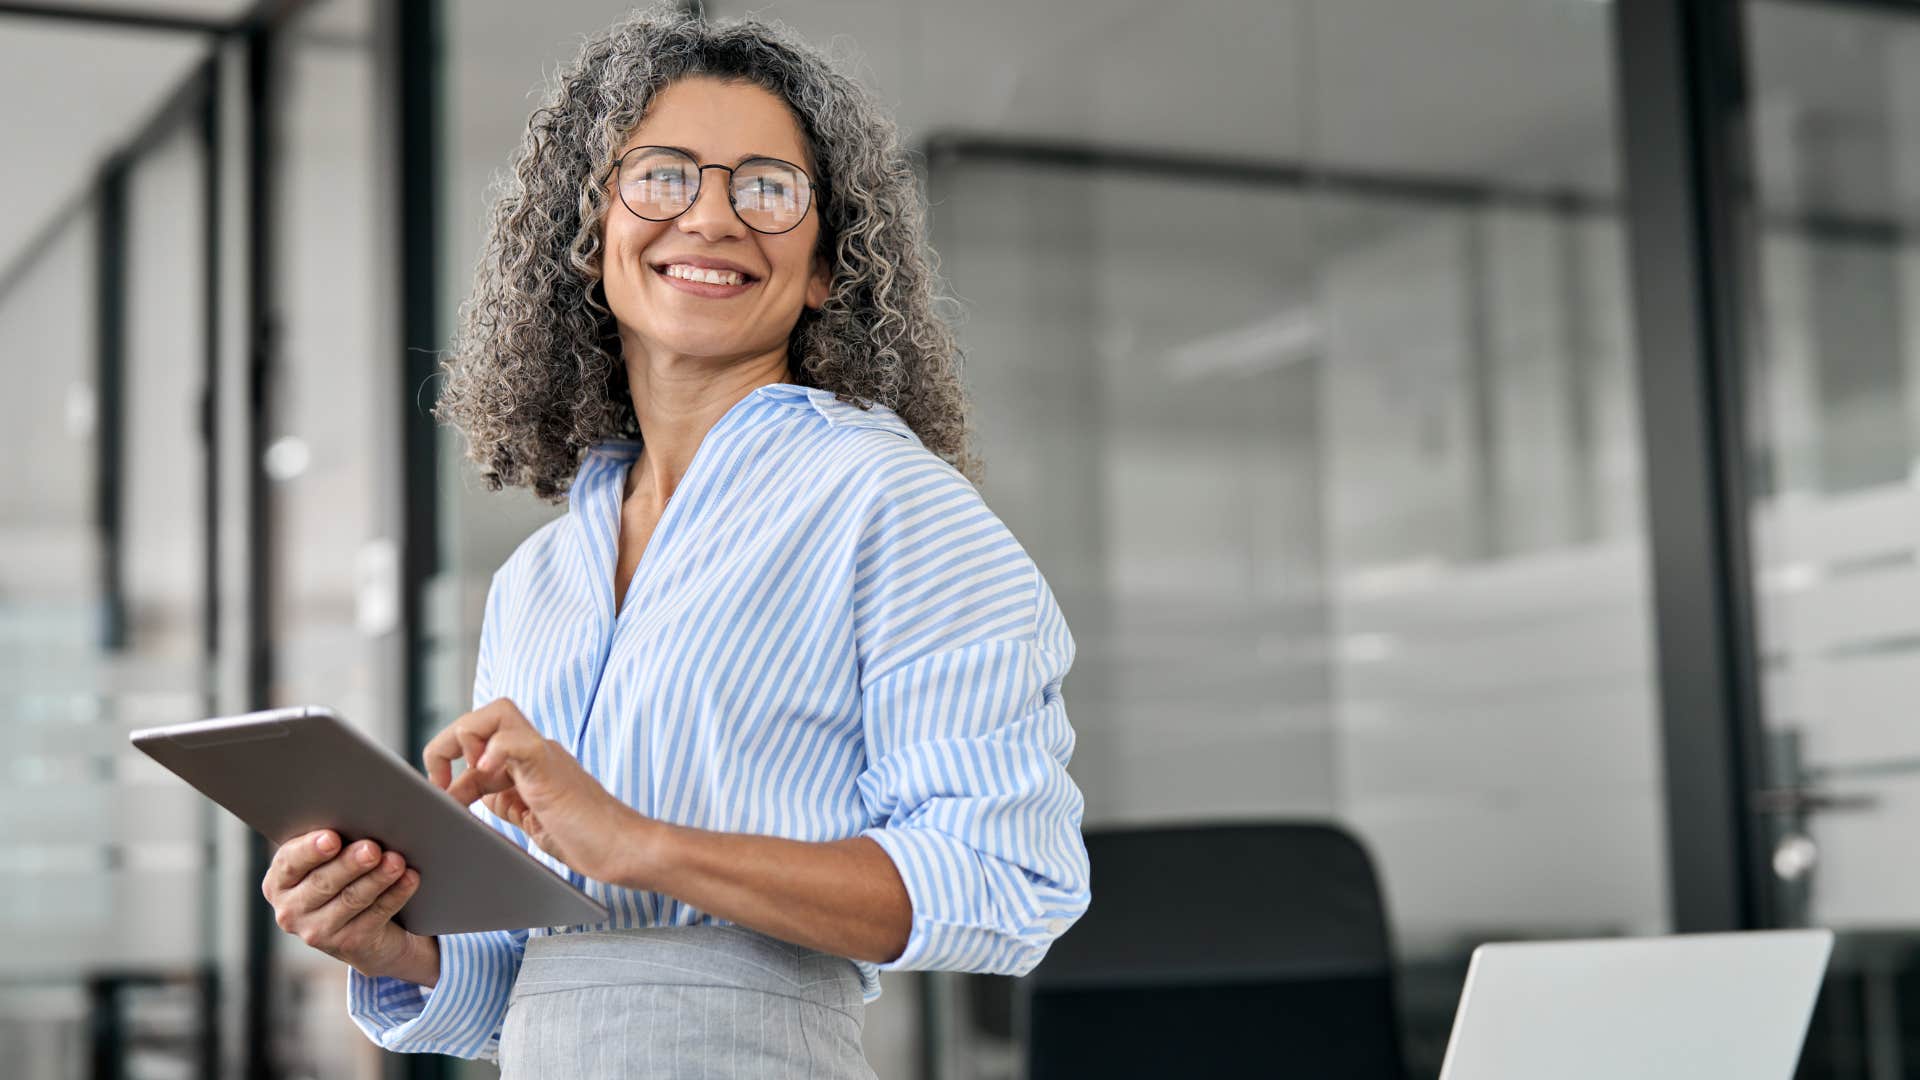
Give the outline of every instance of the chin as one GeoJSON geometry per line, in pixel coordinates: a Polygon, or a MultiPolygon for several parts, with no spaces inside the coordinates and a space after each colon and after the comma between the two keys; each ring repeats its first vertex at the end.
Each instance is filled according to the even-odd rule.
{"type": "Polygon", "coordinates": [[[667,354],[689,357],[730,357],[752,352],[753,346],[736,335],[727,334],[668,333],[648,336],[649,340],[657,344],[658,348],[667,354]]]}

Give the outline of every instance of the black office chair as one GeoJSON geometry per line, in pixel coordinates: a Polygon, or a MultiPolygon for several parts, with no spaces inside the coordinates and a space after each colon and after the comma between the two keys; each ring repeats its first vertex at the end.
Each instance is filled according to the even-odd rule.
{"type": "Polygon", "coordinates": [[[1349,833],[1325,824],[1234,824],[1087,831],[1094,899],[1088,911],[1015,988],[1015,1021],[1024,1027],[1028,1080],[1278,1076],[1404,1080],[1387,922],[1378,883],[1367,853],[1349,833]]]}

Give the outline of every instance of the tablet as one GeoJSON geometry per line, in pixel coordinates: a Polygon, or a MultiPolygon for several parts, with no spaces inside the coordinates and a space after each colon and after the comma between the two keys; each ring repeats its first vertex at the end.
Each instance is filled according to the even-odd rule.
{"type": "Polygon", "coordinates": [[[400,853],[420,875],[420,885],[393,922],[420,935],[598,924],[608,920],[608,909],[550,869],[394,754],[323,706],[299,706],[131,731],[132,744],[278,845],[320,828],[335,829],[345,846],[363,838],[400,853]]]}

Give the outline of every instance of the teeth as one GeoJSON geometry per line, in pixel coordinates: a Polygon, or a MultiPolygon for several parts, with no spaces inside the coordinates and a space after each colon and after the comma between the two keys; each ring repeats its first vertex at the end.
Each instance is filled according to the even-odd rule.
{"type": "Polygon", "coordinates": [[[732,285],[744,284],[745,278],[739,272],[698,268],[682,264],[670,264],[664,272],[669,276],[715,284],[732,285]]]}

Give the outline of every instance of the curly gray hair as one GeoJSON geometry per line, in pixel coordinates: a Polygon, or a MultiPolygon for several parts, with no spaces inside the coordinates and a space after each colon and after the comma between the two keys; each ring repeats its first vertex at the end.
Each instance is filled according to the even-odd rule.
{"type": "Polygon", "coordinates": [[[833,268],[830,296],[819,310],[804,309],[789,338],[789,377],[867,408],[876,401],[893,408],[931,450],[977,482],[980,464],[971,453],[959,347],[951,324],[936,311],[937,258],[926,240],[924,197],[891,118],[869,93],[779,22],[744,18],[715,23],[665,6],[636,11],[586,41],[572,64],[560,70],[528,127],[489,213],[486,245],[443,367],[448,378],[432,414],[462,430],[489,491],[523,485],[547,501],[561,502],[587,448],[607,436],[639,437],[615,325],[601,282],[601,226],[609,206],[604,167],[639,124],[653,95],[682,76],[703,75],[758,85],[785,99],[798,121],[822,188],[819,256],[833,268]]]}

